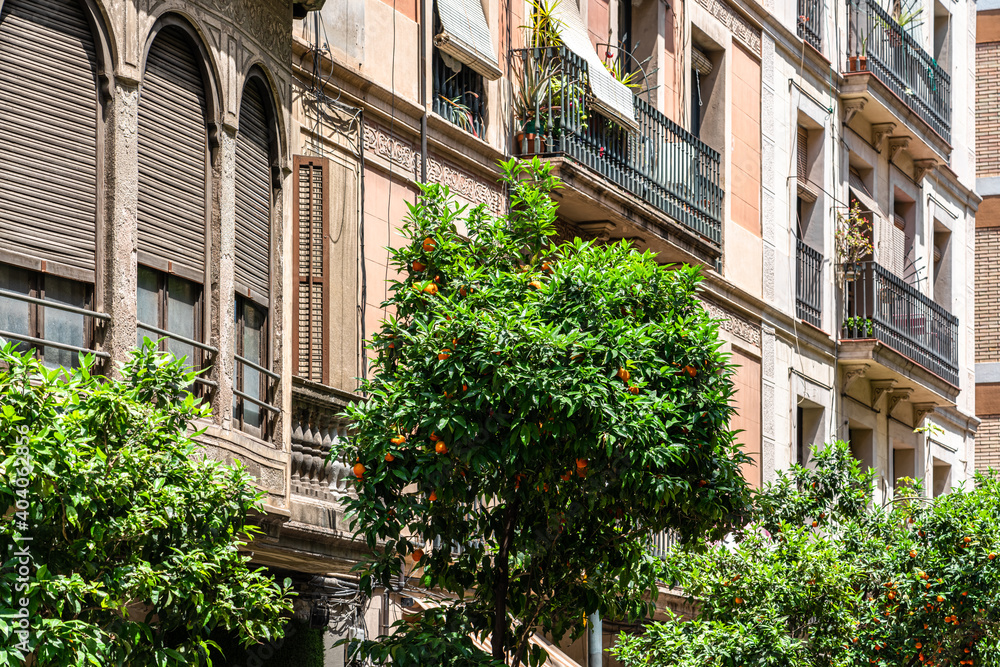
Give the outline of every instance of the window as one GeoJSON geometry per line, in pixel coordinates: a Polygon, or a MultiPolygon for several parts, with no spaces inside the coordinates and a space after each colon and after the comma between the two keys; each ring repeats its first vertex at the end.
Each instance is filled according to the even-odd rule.
{"type": "MultiPolygon", "coordinates": [[[[93,318],[86,315],[0,295],[0,337],[11,339],[21,351],[35,350],[44,364],[49,367],[75,367],[79,365],[79,352],[93,347],[93,318]],[[70,347],[62,348],[45,345],[42,341],[48,341],[70,347]]],[[[92,308],[92,287],[88,284],[0,263],[0,289],[57,304],[88,310],[92,308]]]]}
{"type": "Polygon", "coordinates": [[[483,77],[466,65],[437,48],[433,48],[433,110],[437,114],[466,131],[480,138],[485,138],[487,112],[485,88],[483,77]]]}
{"type": "Polygon", "coordinates": [[[294,214],[295,274],[293,365],[297,376],[310,381],[326,384],[330,384],[330,371],[326,356],[328,346],[325,306],[331,293],[331,276],[329,250],[329,223],[325,208],[326,194],[330,189],[330,163],[327,159],[297,156],[295,160],[296,186],[294,197],[294,214]]]}
{"type": "Polygon", "coordinates": [[[242,297],[237,297],[235,318],[236,358],[234,385],[234,423],[242,430],[263,438],[266,432],[267,411],[260,403],[271,404],[273,398],[270,394],[270,378],[262,370],[270,367],[268,337],[268,315],[265,309],[242,297]]]}
{"type": "Polygon", "coordinates": [[[200,285],[180,277],[140,265],[137,278],[137,303],[138,339],[140,344],[144,336],[154,340],[167,337],[160,345],[161,349],[186,359],[193,368],[201,369],[205,361],[204,352],[208,346],[195,345],[202,340],[203,330],[201,297],[202,290],[200,285]]]}

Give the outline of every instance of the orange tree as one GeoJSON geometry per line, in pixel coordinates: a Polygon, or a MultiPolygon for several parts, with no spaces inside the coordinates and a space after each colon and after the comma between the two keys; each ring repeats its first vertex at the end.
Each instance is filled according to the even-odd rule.
{"type": "Polygon", "coordinates": [[[861,471],[846,442],[836,442],[818,453],[814,470],[793,467],[755,497],[753,521],[724,544],[708,545],[698,553],[676,549],[665,563],[674,583],[684,588],[700,606],[698,617],[652,624],[639,636],[622,635],[614,650],[627,667],[666,665],[688,667],[708,665],[755,667],[780,664],[792,667],[944,667],[1000,664],[998,622],[1000,618],[1000,523],[1000,481],[994,475],[978,477],[974,488],[962,488],[933,499],[921,498],[917,485],[902,490],[888,507],[871,507],[873,473],[861,471]]]}
{"type": "Polygon", "coordinates": [[[391,251],[391,261],[402,274],[385,305],[395,311],[373,338],[374,373],[361,387],[367,398],[348,409],[357,431],[344,451],[355,471],[357,495],[347,502],[355,531],[373,551],[363,568],[361,587],[396,586],[401,576],[424,589],[448,594],[444,607],[397,626],[393,635],[354,647],[372,661],[418,665],[432,655],[436,664],[538,663],[542,653],[528,648],[532,627],[557,637],[582,632],[584,614],[597,611],[620,619],[646,614],[659,563],[646,552],[653,532],[674,528],[689,536],[725,534],[744,509],[749,496],[739,468],[745,462],[728,427],[733,386],[715,325],[697,301],[698,271],[687,267],[669,271],[625,244],[553,243],[556,208],[549,193],[559,183],[537,160],[503,164],[511,212],[493,217],[483,205],[467,212],[450,201],[447,189],[426,184],[401,229],[409,243],[391,251]],[[465,640],[470,633],[491,639],[492,657],[465,640]],[[460,219],[468,229],[465,239],[456,230],[460,219]]]}

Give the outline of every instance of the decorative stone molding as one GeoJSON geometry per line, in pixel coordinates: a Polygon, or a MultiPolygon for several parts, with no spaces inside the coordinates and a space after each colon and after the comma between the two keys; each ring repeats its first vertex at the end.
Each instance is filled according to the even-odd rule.
{"type": "Polygon", "coordinates": [[[930,158],[926,159],[913,160],[914,168],[914,181],[919,184],[928,173],[938,166],[938,161],[934,158],[930,158]]]}
{"type": "Polygon", "coordinates": [[[760,326],[741,316],[710,301],[703,301],[703,306],[712,318],[720,321],[719,328],[759,348],[761,344],[761,331],[760,326]]]}
{"type": "Polygon", "coordinates": [[[845,368],[843,375],[842,388],[845,393],[849,390],[850,386],[857,380],[864,377],[869,369],[869,364],[860,364],[862,365],[853,366],[845,368]]]}
{"type": "Polygon", "coordinates": [[[913,404],[913,426],[916,428],[922,423],[925,417],[934,412],[937,406],[935,403],[930,402],[926,403],[917,403],[913,404]]]}
{"type": "Polygon", "coordinates": [[[741,42],[755,54],[760,55],[761,51],[761,31],[751,23],[727,3],[722,0],[697,0],[698,4],[702,6],[732,32],[734,38],[741,42]]]}
{"type": "Polygon", "coordinates": [[[888,138],[888,160],[892,161],[901,150],[907,149],[912,137],[906,136],[894,137],[896,136],[888,138]]]}
{"type": "Polygon", "coordinates": [[[874,380],[870,381],[871,393],[871,407],[874,409],[885,392],[894,388],[897,383],[897,381],[893,379],[887,380],[874,380]]]}
{"type": "Polygon", "coordinates": [[[844,122],[845,125],[850,123],[854,116],[865,108],[868,100],[864,97],[857,97],[843,100],[842,104],[845,113],[844,122]]]}
{"type": "Polygon", "coordinates": [[[612,231],[616,228],[616,223],[605,220],[603,221],[598,221],[578,223],[579,229],[588,235],[593,237],[597,241],[601,243],[606,243],[610,241],[612,231]]]}
{"type": "Polygon", "coordinates": [[[881,152],[882,146],[885,140],[892,134],[896,127],[896,123],[888,123],[872,124],[872,144],[876,151],[881,152]]]}
{"type": "Polygon", "coordinates": [[[889,392],[887,410],[887,415],[891,415],[895,408],[901,401],[906,400],[912,395],[912,388],[901,388],[899,389],[894,389],[889,392]]]}
{"type": "MultiPolygon", "coordinates": [[[[501,188],[495,183],[490,183],[431,155],[428,159],[427,172],[428,181],[448,186],[453,192],[471,201],[485,203],[491,212],[502,215],[506,206],[506,201],[501,188]]],[[[364,149],[401,168],[403,174],[409,179],[415,181],[419,179],[421,157],[415,146],[392,135],[377,123],[366,121],[363,128],[364,149]]]]}

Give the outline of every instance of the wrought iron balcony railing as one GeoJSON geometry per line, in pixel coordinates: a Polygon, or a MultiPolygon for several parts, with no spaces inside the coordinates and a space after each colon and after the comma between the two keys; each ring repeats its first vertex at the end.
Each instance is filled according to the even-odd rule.
{"type": "Polygon", "coordinates": [[[797,250],[796,281],[796,313],[798,318],[807,322],[821,329],[822,297],[822,255],[800,239],[796,239],[797,250]]]}
{"type": "Polygon", "coordinates": [[[599,113],[591,103],[586,85],[588,74],[587,63],[563,47],[515,50],[513,59],[517,70],[515,84],[515,119],[516,151],[523,155],[565,155],[581,163],[662,211],[672,218],[716,245],[720,245],[723,190],[720,185],[720,154],[662,114],[637,95],[633,103],[639,131],[630,131],[599,113]]]}
{"type": "Polygon", "coordinates": [[[822,53],[822,32],[823,10],[823,0],[798,0],[797,32],[798,36],[822,53]]]}
{"type": "Polygon", "coordinates": [[[875,262],[860,262],[845,266],[847,316],[841,326],[841,339],[876,339],[929,370],[953,385],[958,386],[958,356],[957,341],[958,319],[932,300],[875,262]]]}
{"type": "Polygon", "coordinates": [[[870,71],[944,139],[950,143],[950,110],[951,100],[950,77],[938,64],[894,18],[874,0],[853,0],[849,3],[850,19],[850,33],[848,53],[848,72],[870,71]]]}

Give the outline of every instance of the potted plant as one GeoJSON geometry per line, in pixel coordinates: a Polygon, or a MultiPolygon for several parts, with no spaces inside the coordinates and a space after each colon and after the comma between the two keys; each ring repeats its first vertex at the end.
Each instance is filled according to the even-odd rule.
{"type": "Polygon", "coordinates": [[[538,58],[530,55],[524,59],[522,75],[516,80],[512,104],[515,123],[515,135],[516,143],[520,147],[525,139],[532,143],[544,129],[544,122],[540,117],[545,107],[545,103],[553,78],[552,64],[547,57],[538,58]]]}
{"type": "Polygon", "coordinates": [[[857,264],[872,253],[873,249],[871,241],[871,223],[862,210],[859,203],[855,199],[846,214],[838,212],[835,233],[835,245],[838,285],[843,287],[845,280],[854,278],[854,271],[857,264]]]}
{"type": "Polygon", "coordinates": [[[849,57],[848,70],[850,72],[863,72],[867,71],[867,58],[866,51],[869,34],[866,34],[860,41],[859,55],[849,57]]]}

